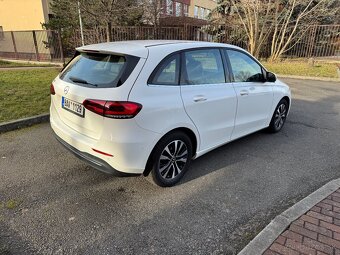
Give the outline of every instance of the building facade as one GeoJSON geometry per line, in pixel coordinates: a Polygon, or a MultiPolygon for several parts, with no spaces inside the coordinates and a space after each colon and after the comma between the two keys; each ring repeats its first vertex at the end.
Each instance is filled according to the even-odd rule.
{"type": "MultiPolygon", "coordinates": [[[[50,12],[49,5],[51,0],[0,0],[0,31],[17,31],[38,30],[42,30],[42,23],[46,23],[51,15],[50,12]]],[[[195,18],[203,21],[206,20],[211,11],[217,6],[216,0],[161,0],[163,3],[162,17],[186,17],[195,18]]]]}
{"type": "Polygon", "coordinates": [[[206,20],[208,17],[211,11],[217,7],[217,3],[216,0],[165,0],[164,9],[164,16],[187,17],[198,18],[196,19],[206,20]]]}
{"type": "Polygon", "coordinates": [[[211,11],[217,7],[217,2],[214,0],[191,0],[191,2],[189,10],[189,16],[192,17],[200,19],[206,20],[211,12],[211,11]]]}
{"type": "Polygon", "coordinates": [[[48,22],[49,12],[49,0],[0,0],[0,30],[6,31],[41,30],[42,28],[42,23],[48,22]]]}

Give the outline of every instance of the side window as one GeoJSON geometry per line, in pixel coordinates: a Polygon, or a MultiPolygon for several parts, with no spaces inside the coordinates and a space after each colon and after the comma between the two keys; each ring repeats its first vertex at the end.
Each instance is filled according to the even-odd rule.
{"type": "Polygon", "coordinates": [[[263,77],[262,70],[261,66],[250,57],[247,55],[241,52],[233,50],[227,50],[227,52],[230,62],[235,82],[262,82],[264,78],[263,77]]]}
{"type": "Polygon", "coordinates": [[[191,50],[184,53],[184,58],[185,70],[183,74],[182,81],[183,84],[193,85],[202,84],[213,84],[224,83],[226,82],[225,77],[224,68],[221,56],[219,49],[203,49],[201,50],[191,50]]]}
{"type": "Polygon", "coordinates": [[[175,54],[177,55],[174,55],[164,59],[156,68],[153,72],[150,78],[148,83],[150,84],[161,85],[178,85],[179,83],[179,73],[180,59],[179,54],[175,54]]]}

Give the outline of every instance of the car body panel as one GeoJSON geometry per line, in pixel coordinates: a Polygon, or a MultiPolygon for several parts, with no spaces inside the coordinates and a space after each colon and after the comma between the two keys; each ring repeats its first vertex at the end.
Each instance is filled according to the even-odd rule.
{"type": "Polygon", "coordinates": [[[60,107],[62,100],[62,96],[81,104],[86,99],[110,100],[113,101],[126,101],[132,85],[128,86],[130,84],[134,84],[135,80],[138,75],[140,70],[145,63],[145,59],[140,59],[135,68],[125,83],[126,86],[122,86],[111,88],[102,88],[78,86],[78,85],[60,79],[59,75],[54,79],[53,83],[56,94],[51,99],[51,106],[53,106],[58,116],[64,123],[66,125],[83,134],[92,138],[98,139],[103,131],[104,119],[106,118],[86,110],[84,118],[78,116],[60,107]]]}
{"type": "Polygon", "coordinates": [[[266,127],[270,124],[268,121],[271,117],[272,113],[273,95],[273,83],[269,82],[234,82],[233,85],[235,89],[237,97],[237,110],[235,120],[235,125],[233,133],[231,139],[233,140],[266,127]]]}
{"type": "Polygon", "coordinates": [[[161,138],[160,134],[145,129],[141,129],[137,124],[134,119],[123,120],[105,119],[102,130],[98,139],[91,138],[69,127],[63,123],[56,112],[55,108],[51,107],[50,114],[51,112],[50,120],[51,126],[57,136],[80,151],[90,154],[105,161],[114,168],[122,172],[134,174],[139,174],[143,173],[149,155],[155,143],[161,138]],[[94,149],[114,155],[111,157],[95,152],[94,149]]]}
{"type": "Polygon", "coordinates": [[[222,143],[227,142],[231,139],[231,135],[234,128],[235,114],[237,106],[237,100],[235,91],[231,83],[223,83],[221,84],[197,85],[185,85],[181,86],[181,94],[186,112],[199,131],[200,135],[200,143],[199,150],[204,150],[222,143]],[[205,101],[195,101],[200,100],[200,98],[205,101]]]}

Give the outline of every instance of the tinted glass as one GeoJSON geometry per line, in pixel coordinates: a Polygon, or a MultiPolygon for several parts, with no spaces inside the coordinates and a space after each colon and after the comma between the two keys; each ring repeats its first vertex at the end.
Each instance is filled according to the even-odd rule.
{"type": "Polygon", "coordinates": [[[178,85],[179,77],[179,63],[180,63],[179,59],[180,59],[178,54],[172,56],[165,59],[156,69],[151,76],[151,78],[149,84],[166,85],[178,85]]]}
{"type": "Polygon", "coordinates": [[[232,50],[227,50],[234,77],[235,82],[259,82],[263,81],[263,77],[262,70],[261,66],[249,56],[241,52],[232,50]]]}
{"type": "Polygon", "coordinates": [[[103,54],[98,54],[82,53],[73,59],[65,69],[60,76],[62,80],[76,84],[81,86],[94,87],[116,87],[121,85],[127,78],[134,68],[138,61],[138,58],[129,56],[123,56],[103,54]]]}
{"type": "Polygon", "coordinates": [[[224,69],[220,52],[218,49],[203,49],[201,50],[196,50],[188,51],[184,53],[185,59],[185,71],[183,79],[183,83],[186,84],[196,85],[197,84],[212,84],[225,83],[225,76],[224,69]]]}

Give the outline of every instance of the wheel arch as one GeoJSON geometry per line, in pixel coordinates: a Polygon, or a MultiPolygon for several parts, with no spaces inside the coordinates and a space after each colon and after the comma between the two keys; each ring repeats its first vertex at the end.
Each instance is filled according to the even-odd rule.
{"type": "Polygon", "coordinates": [[[280,101],[282,100],[286,100],[288,103],[288,109],[289,111],[291,101],[289,97],[288,96],[284,96],[280,101]]]}
{"type": "Polygon", "coordinates": [[[154,152],[156,146],[160,140],[171,133],[179,131],[185,133],[190,139],[192,143],[193,149],[193,155],[195,155],[197,151],[198,141],[198,140],[195,133],[190,129],[186,127],[180,127],[171,130],[162,136],[157,142],[151,152],[148,158],[143,174],[144,176],[148,176],[151,171],[152,165],[152,156],[154,152]]]}

